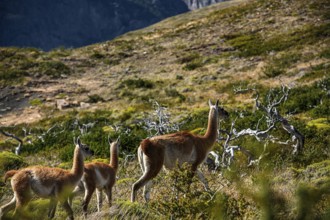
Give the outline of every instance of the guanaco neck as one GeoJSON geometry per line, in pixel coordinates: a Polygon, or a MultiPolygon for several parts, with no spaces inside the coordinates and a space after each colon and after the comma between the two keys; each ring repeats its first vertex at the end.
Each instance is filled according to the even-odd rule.
{"type": "Polygon", "coordinates": [[[204,142],[205,142],[208,149],[209,149],[212,147],[216,140],[218,135],[218,113],[216,109],[215,108],[211,108],[209,113],[208,120],[208,125],[207,130],[203,138],[205,139],[204,142]]]}
{"type": "Polygon", "coordinates": [[[74,153],[73,164],[71,171],[72,174],[79,179],[81,178],[84,172],[84,158],[82,153],[79,147],[77,146],[75,149],[74,153]]]}
{"type": "Polygon", "coordinates": [[[110,166],[116,171],[117,171],[118,165],[118,153],[117,142],[113,143],[112,143],[110,147],[110,166]]]}

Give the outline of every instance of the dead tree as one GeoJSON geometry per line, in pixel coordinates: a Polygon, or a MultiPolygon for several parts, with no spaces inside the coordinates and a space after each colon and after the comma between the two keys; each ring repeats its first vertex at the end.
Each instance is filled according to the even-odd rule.
{"type": "Polygon", "coordinates": [[[268,102],[267,105],[263,105],[259,100],[259,94],[257,90],[255,90],[256,94],[255,103],[256,107],[261,110],[265,113],[266,113],[267,120],[272,123],[280,122],[282,126],[283,129],[289,133],[292,137],[292,141],[297,143],[292,143],[293,150],[293,154],[297,154],[301,152],[303,150],[304,146],[304,137],[294,126],[290,124],[288,120],[281,115],[277,108],[280,104],[287,100],[289,93],[290,89],[288,86],[282,85],[281,87],[281,91],[282,95],[278,98],[274,97],[273,99],[273,92],[271,91],[268,93],[267,98],[268,102]]]}
{"type": "Polygon", "coordinates": [[[0,133],[4,135],[5,136],[12,138],[19,142],[18,146],[15,149],[15,154],[18,155],[19,155],[23,146],[23,141],[18,137],[12,134],[7,132],[2,129],[0,129],[0,133]]]}
{"type": "Polygon", "coordinates": [[[225,130],[219,129],[219,133],[225,134],[227,136],[222,138],[220,134],[219,141],[224,141],[223,148],[223,152],[221,158],[221,165],[224,167],[229,167],[232,163],[235,157],[235,151],[241,151],[247,157],[248,161],[248,167],[254,164],[258,164],[263,157],[266,149],[267,143],[265,143],[263,152],[256,160],[252,153],[241,145],[232,145],[229,143],[244,136],[251,136],[255,137],[257,141],[264,141],[271,136],[267,133],[274,128],[275,124],[269,124],[267,128],[263,130],[260,130],[259,127],[260,122],[262,119],[259,120],[256,129],[247,128],[242,130],[238,132],[235,128],[236,119],[232,121],[231,126],[229,130],[225,130]]]}
{"type": "Polygon", "coordinates": [[[167,112],[167,108],[162,106],[156,101],[154,101],[153,104],[154,111],[153,114],[146,117],[145,118],[142,123],[144,124],[143,128],[148,131],[150,137],[151,136],[162,135],[171,132],[180,130],[179,129],[179,125],[171,122],[170,119],[171,115],[167,112]]]}
{"type": "Polygon", "coordinates": [[[279,94],[275,95],[273,89],[269,92],[266,98],[266,104],[263,104],[259,99],[260,96],[258,92],[255,88],[235,88],[234,93],[245,93],[251,91],[256,93],[255,103],[256,109],[263,112],[263,117],[258,122],[255,129],[249,128],[243,129],[239,131],[235,128],[235,124],[238,117],[232,121],[230,129],[224,130],[220,128],[219,133],[225,134],[226,137],[219,138],[219,141],[224,141],[223,146],[223,152],[221,158],[221,165],[228,168],[235,158],[235,151],[241,151],[248,159],[248,166],[259,163],[259,162],[265,155],[267,145],[269,141],[274,143],[283,144],[291,144],[293,148],[293,154],[296,154],[302,151],[304,146],[304,137],[294,126],[290,124],[288,120],[282,116],[278,110],[279,105],[287,100],[290,88],[286,86],[282,85],[279,94]],[[230,145],[231,142],[244,136],[252,136],[259,142],[264,141],[264,149],[261,155],[257,158],[248,150],[242,146],[238,145],[230,145]],[[283,129],[289,133],[292,137],[291,140],[283,142],[269,133],[275,128],[277,123],[280,123],[283,129]],[[260,129],[259,126],[262,120],[265,120],[267,127],[264,129],[260,129]]]}
{"type": "Polygon", "coordinates": [[[78,119],[76,119],[73,124],[73,126],[78,128],[82,136],[83,135],[89,132],[87,131],[95,126],[95,125],[98,121],[91,122],[83,124],[84,123],[80,123],[78,119]]]}

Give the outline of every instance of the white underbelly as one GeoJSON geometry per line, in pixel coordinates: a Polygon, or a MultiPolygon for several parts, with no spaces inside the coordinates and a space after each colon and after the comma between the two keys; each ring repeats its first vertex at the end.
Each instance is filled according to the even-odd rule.
{"type": "Polygon", "coordinates": [[[108,181],[108,178],[104,178],[100,171],[97,169],[95,169],[96,179],[97,179],[96,183],[96,187],[98,188],[102,188],[107,185],[108,181]]]}
{"type": "Polygon", "coordinates": [[[166,169],[172,169],[176,167],[178,165],[180,166],[185,163],[189,163],[192,164],[196,159],[196,154],[195,150],[193,150],[188,154],[183,154],[179,152],[173,151],[167,151],[165,152],[164,165],[166,169]]]}
{"type": "Polygon", "coordinates": [[[39,179],[35,178],[32,180],[31,181],[31,188],[34,193],[41,197],[47,197],[51,196],[54,192],[54,185],[46,186],[45,186],[41,183],[39,179]]]}

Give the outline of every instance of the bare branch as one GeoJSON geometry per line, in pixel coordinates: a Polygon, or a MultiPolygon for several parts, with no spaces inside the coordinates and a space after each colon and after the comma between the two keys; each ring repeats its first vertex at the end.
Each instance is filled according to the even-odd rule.
{"type": "Polygon", "coordinates": [[[15,154],[18,155],[20,154],[21,149],[23,146],[23,141],[21,139],[14,135],[10,133],[6,132],[1,129],[0,128],[0,133],[4,135],[5,136],[12,138],[19,142],[18,146],[15,149],[15,154]]]}
{"type": "Polygon", "coordinates": [[[167,111],[167,108],[161,106],[157,101],[153,101],[153,106],[155,109],[154,113],[150,116],[146,116],[144,120],[143,121],[144,126],[142,127],[148,131],[150,136],[159,135],[160,135],[174,131],[178,131],[179,129],[179,125],[170,122],[170,115],[167,111]]]}
{"type": "Polygon", "coordinates": [[[290,144],[293,142],[292,146],[294,147],[293,153],[295,154],[299,152],[303,149],[304,141],[304,137],[294,126],[290,124],[286,118],[282,117],[277,108],[280,105],[287,100],[289,94],[290,88],[282,84],[280,92],[281,93],[275,94],[274,90],[269,91],[266,97],[266,103],[261,103],[259,92],[254,88],[234,88],[235,94],[253,91],[256,95],[254,99],[256,108],[265,114],[258,120],[255,129],[247,128],[237,131],[235,127],[236,120],[238,120],[238,116],[233,120],[230,128],[226,130],[220,128],[218,133],[225,134],[226,138],[222,136],[218,137],[218,141],[223,141],[223,149],[221,165],[228,168],[233,161],[235,156],[235,151],[240,151],[248,157],[249,166],[260,163],[258,162],[264,157],[268,141],[281,144],[290,144]],[[265,141],[264,150],[258,159],[254,159],[252,153],[243,147],[238,145],[230,145],[230,142],[245,136],[250,136],[255,137],[258,142],[265,141]],[[283,129],[289,133],[292,137],[291,140],[287,140],[286,142],[281,141],[268,133],[273,130],[278,122],[280,122],[283,129]],[[262,130],[260,129],[260,125],[263,120],[265,120],[267,127],[262,130]]]}

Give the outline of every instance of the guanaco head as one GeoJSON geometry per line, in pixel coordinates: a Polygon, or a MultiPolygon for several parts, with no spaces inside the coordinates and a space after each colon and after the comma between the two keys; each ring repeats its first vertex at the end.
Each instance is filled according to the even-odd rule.
{"type": "Polygon", "coordinates": [[[87,157],[92,156],[94,155],[94,151],[90,149],[90,147],[89,146],[82,143],[81,142],[80,137],[78,137],[77,140],[74,140],[75,145],[77,148],[78,146],[81,151],[84,158],[87,157]]]}
{"type": "Polygon", "coordinates": [[[117,136],[119,137],[115,140],[117,141],[112,141],[110,138],[110,136],[108,136],[108,142],[110,147],[114,145],[115,145],[117,149],[119,148],[120,144],[120,136],[117,136]]]}
{"type": "Polygon", "coordinates": [[[210,100],[209,101],[209,106],[211,110],[212,108],[216,110],[214,111],[217,111],[219,116],[221,119],[225,119],[229,117],[229,113],[221,107],[219,107],[219,100],[216,101],[215,105],[212,104],[210,100]]]}

